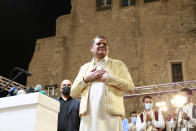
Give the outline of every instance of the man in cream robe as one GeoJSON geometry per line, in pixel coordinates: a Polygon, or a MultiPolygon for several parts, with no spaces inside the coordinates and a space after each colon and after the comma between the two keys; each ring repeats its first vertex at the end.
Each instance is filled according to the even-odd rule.
{"type": "Polygon", "coordinates": [[[109,49],[108,42],[105,37],[101,36],[97,36],[91,43],[91,51],[94,57],[92,61],[82,66],[73,84],[71,91],[71,97],[77,97],[81,95],[80,114],[81,118],[80,131],[122,131],[122,116],[124,116],[125,112],[123,100],[123,90],[130,90],[134,88],[133,82],[127,68],[124,63],[118,60],[112,59],[107,57],[109,49]]]}

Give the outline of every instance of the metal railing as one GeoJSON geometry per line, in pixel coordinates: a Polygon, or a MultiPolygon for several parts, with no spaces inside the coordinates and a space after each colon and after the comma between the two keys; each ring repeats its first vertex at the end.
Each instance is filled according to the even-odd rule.
{"type": "MultiPolygon", "coordinates": [[[[23,85],[13,81],[7,88],[4,89],[8,91],[13,87],[16,86],[20,89],[26,89],[26,86],[23,85]]],[[[0,76],[0,88],[3,89],[11,80],[2,76],[0,76]]]]}
{"type": "Polygon", "coordinates": [[[152,95],[168,93],[173,93],[177,92],[182,88],[187,87],[193,90],[196,90],[196,80],[190,80],[192,81],[188,81],[178,82],[170,83],[154,85],[145,86],[135,87],[135,90],[133,92],[129,93],[125,92],[124,94],[124,98],[137,97],[147,95],[152,95]]]}

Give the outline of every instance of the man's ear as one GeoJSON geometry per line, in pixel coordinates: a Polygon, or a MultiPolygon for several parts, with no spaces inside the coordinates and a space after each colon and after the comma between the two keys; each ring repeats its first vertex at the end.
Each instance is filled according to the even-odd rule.
{"type": "Polygon", "coordinates": [[[93,45],[90,46],[90,51],[93,52],[93,45]]]}

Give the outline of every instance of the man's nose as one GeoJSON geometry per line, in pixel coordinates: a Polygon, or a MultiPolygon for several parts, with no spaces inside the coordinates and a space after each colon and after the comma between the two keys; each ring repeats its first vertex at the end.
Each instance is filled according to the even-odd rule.
{"type": "Polygon", "coordinates": [[[101,47],[104,47],[105,45],[103,43],[99,46],[101,47]]]}

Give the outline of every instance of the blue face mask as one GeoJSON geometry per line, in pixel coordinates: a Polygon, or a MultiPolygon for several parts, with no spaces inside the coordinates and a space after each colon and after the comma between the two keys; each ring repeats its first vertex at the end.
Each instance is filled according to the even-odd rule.
{"type": "Polygon", "coordinates": [[[146,103],[145,106],[146,111],[147,110],[151,110],[152,106],[152,104],[146,103]]]}
{"type": "Polygon", "coordinates": [[[134,125],[136,122],[137,118],[135,117],[131,117],[131,121],[134,125]]]}

